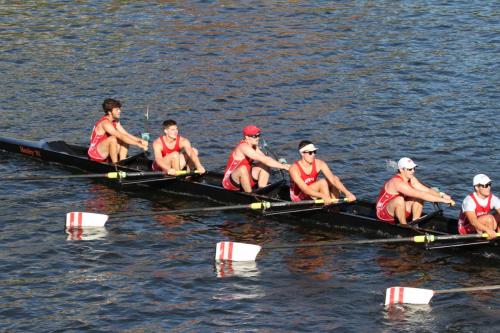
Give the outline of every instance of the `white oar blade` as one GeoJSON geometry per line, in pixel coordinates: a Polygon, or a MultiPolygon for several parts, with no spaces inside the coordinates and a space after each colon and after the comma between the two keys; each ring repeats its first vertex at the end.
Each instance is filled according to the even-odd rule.
{"type": "Polygon", "coordinates": [[[66,214],[66,228],[74,228],[79,229],[77,228],[96,227],[103,227],[108,219],[108,215],[102,214],[82,212],[71,212],[66,214]]]}
{"type": "Polygon", "coordinates": [[[433,296],[435,292],[433,290],[416,288],[404,287],[390,287],[392,288],[387,288],[386,293],[385,305],[400,304],[428,304],[433,296]]]}
{"type": "Polygon", "coordinates": [[[241,243],[233,242],[219,242],[216,246],[216,251],[215,260],[218,261],[228,260],[229,261],[255,261],[256,257],[261,250],[261,246],[250,244],[241,243]]]}

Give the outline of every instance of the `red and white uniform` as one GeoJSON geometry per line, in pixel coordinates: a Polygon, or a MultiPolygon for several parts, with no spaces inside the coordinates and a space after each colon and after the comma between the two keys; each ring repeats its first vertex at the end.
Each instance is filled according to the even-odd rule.
{"type": "Polygon", "coordinates": [[[500,206],[500,199],[491,193],[487,198],[482,199],[477,197],[475,193],[471,193],[463,200],[462,207],[458,222],[458,232],[463,235],[468,234],[476,233],[477,231],[467,218],[465,211],[474,211],[477,217],[479,217],[488,214],[493,209],[498,209],[500,206]]]}
{"type": "MultiPolygon", "coordinates": [[[[103,163],[108,161],[108,157],[103,157],[99,152],[97,148],[99,144],[108,138],[110,136],[105,132],[104,134],[100,135],[97,134],[96,129],[103,121],[110,120],[105,115],[95,124],[92,132],[90,142],[90,146],[88,150],[88,155],[90,159],[99,162],[103,163]]],[[[114,120],[111,122],[116,130],[117,124],[118,123],[114,120]]]]}
{"type": "MultiPolygon", "coordinates": [[[[179,152],[181,151],[180,144],[181,136],[177,135],[174,147],[171,149],[167,146],[163,136],[159,138],[162,144],[162,148],[161,152],[162,158],[174,152],[179,152]]],[[[162,171],[162,168],[154,161],[152,165],[152,170],[157,171],[162,171]]]]}
{"type": "MultiPolygon", "coordinates": [[[[298,167],[300,172],[300,176],[303,181],[308,185],[312,184],[312,183],[316,182],[319,173],[317,172],[315,159],[312,164],[312,168],[309,174],[304,171],[298,162],[293,163],[298,167]]],[[[290,194],[291,200],[295,202],[304,200],[312,198],[303,192],[296,183],[290,180],[291,184],[290,185],[290,194]]]]}
{"type": "MultiPolygon", "coordinates": [[[[386,191],[386,186],[388,182],[394,179],[401,181],[404,181],[402,177],[398,174],[393,177],[384,183],[384,185],[381,189],[376,202],[376,212],[377,218],[383,221],[395,224],[395,218],[388,213],[387,208],[390,201],[399,196],[406,197],[401,194],[391,194],[386,191]]],[[[409,218],[411,216],[411,212],[406,211],[406,218],[409,218]]],[[[411,186],[410,180],[408,183],[411,186]]]]}
{"type": "Polygon", "coordinates": [[[229,190],[236,191],[240,190],[240,187],[231,180],[231,173],[236,169],[242,165],[246,167],[250,176],[251,187],[253,188],[256,183],[251,174],[251,168],[253,160],[245,156],[242,160],[235,160],[234,157],[235,150],[242,144],[246,141],[242,140],[231,153],[225,169],[222,185],[225,189],[229,190]]]}

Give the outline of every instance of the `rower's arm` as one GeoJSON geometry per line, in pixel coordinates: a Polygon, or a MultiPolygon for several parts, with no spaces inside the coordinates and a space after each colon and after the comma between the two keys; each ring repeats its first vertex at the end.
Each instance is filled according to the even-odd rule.
{"type": "Polygon", "coordinates": [[[324,199],[326,203],[330,198],[329,198],[325,196],[320,192],[314,191],[311,187],[307,185],[301,177],[299,169],[296,165],[292,165],[288,171],[291,179],[300,189],[302,192],[309,196],[313,198],[319,198],[324,199]]]}
{"type": "Polygon", "coordinates": [[[281,163],[268,156],[267,156],[259,150],[257,151],[253,149],[248,145],[241,145],[240,148],[241,152],[246,156],[254,160],[262,163],[269,167],[274,168],[286,170],[289,170],[290,166],[289,164],[281,163]]]}
{"type": "Polygon", "coordinates": [[[473,211],[465,211],[465,214],[468,220],[471,224],[476,230],[477,231],[483,233],[481,232],[485,232],[489,233],[493,231],[491,230],[489,230],[482,225],[478,222],[478,217],[477,217],[475,212],[473,211]]]}
{"type": "Polygon", "coordinates": [[[432,195],[447,199],[451,199],[451,197],[445,193],[429,187],[423,184],[415,177],[411,179],[412,185],[412,186],[418,190],[432,194],[432,195]]]}
{"type": "Polygon", "coordinates": [[[156,164],[163,170],[167,172],[169,171],[169,167],[165,162],[162,156],[162,145],[160,140],[156,139],[153,143],[152,148],[153,146],[153,152],[156,164]]]}
{"type": "Polygon", "coordinates": [[[423,191],[414,188],[402,181],[397,181],[394,185],[397,192],[409,197],[413,197],[419,199],[430,202],[439,202],[444,203],[451,204],[452,200],[440,196],[439,194],[435,195],[433,192],[423,191]]]}
{"type": "Polygon", "coordinates": [[[118,122],[116,130],[110,122],[106,121],[101,124],[106,133],[117,138],[125,143],[137,146],[140,148],[147,150],[147,142],[139,138],[135,137],[124,130],[122,126],[118,122]]]}
{"type": "Polygon", "coordinates": [[[340,192],[345,194],[346,198],[348,198],[350,202],[351,201],[355,201],[356,197],[347,189],[338,176],[334,175],[330,168],[328,167],[327,163],[321,160],[316,159],[317,166],[319,163],[319,168],[320,170],[331,185],[332,185],[340,192]]]}

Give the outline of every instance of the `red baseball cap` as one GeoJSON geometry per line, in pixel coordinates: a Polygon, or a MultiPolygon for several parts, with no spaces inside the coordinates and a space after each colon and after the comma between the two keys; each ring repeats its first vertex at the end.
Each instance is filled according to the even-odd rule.
{"type": "Polygon", "coordinates": [[[253,125],[249,125],[245,127],[244,127],[243,131],[243,135],[246,136],[250,136],[255,135],[259,133],[260,133],[261,129],[253,125]]]}

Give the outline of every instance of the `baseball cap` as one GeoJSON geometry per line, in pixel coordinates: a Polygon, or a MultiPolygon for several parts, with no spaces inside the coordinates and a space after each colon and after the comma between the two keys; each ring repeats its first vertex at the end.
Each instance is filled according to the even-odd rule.
{"type": "Polygon", "coordinates": [[[398,169],[411,169],[417,167],[417,164],[414,163],[413,160],[407,157],[402,157],[398,162],[398,169]]]}
{"type": "Polygon", "coordinates": [[[473,186],[480,185],[485,185],[491,182],[491,180],[487,175],[483,174],[478,174],[474,176],[473,181],[473,186]]]}
{"type": "Polygon", "coordinates": [[[243,135],[246,136],[250,136],[255,135],[259,133],[260,133],[261,129],[253,125],[249,125],[245,127],[244,127],[243,131],[243,135]]]}

